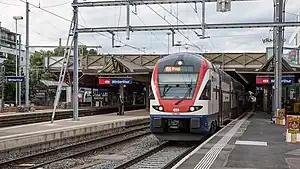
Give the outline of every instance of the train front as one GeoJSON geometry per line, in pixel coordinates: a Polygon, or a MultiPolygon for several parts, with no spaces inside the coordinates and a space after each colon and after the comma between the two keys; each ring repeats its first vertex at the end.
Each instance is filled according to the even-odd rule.
{"type": "Polygon", "coordinates": [[[200,133],[206,132],[209,127],[203,128],[205,123],[201,117],[208,115],[208,103],[205,98],[208,90],[209,84],[205,82],[209,79],[208,74],[208,65],[207,61],[198,55],[190,53],[177,53],[164,57],[163,59],[159,60],[154,69],[152,75],[151,84],[153,95],[150,99],[150,106],[151,130],[159,139],[166,140],[197,140],[201,139],[200,133]]]}

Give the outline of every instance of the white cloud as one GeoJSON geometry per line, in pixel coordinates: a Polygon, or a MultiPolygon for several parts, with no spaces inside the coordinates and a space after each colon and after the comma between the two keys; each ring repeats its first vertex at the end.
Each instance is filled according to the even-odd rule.
{"type": "MultiPolygon", "coordinates": [[[[262,39],[267,37],[271,38],[272,35],[268,28],[261,28],[259,29],[231,29],[209,30],[205,31],[212,38],[208,39],[198,39],[192,31],[181,31],[185,36],[189,38],[190,42],[178,32],[175,36],[175,41],[180,41],[191,44],[191,42],[199,46],[203,45],[209,52],[244,52],[257,51],[264,52],[266,45],[262,43],[262,39]]],[[[207,3],[206,10],[206,23],[255,22],[264,22],[273,20],[273,0],[260,0],[253,2],[232,2],[232,11],[225,13],[216,13],[216,3],[207,3]]],[[[58,44],[58,39],[62,38],[65,43],[70,23],[64,20],[45,12],[42,10],[31,6],[30,19],[30,44],[35,45],[54,45],[58,44]]],[[[82,26],[86,24],[90,27],[96,27],[117,26],[119,21],[120,26],[126,26],[126,7],[121,7],[121,14],[119,13],[120,7],[97,7],[93,8],[80,8],[79,22],[82,26]]],[[[140,48],[145,47],[147,52],[166,53],[167,51],[168,38],[165,32],[153,32],[155,35],[150,32],[137,32],[131,33],[131,39],[126,41],[126,32],[117,33],[120,40],[126,43],[140,48]]],[[[0,19],[2,26],[6,27],[14,31],[15,24],[12,18],[15,15],[21,15],[25,17],[25,3],[18,0],[0,0],[0,6],[1,10],[0,19]],[[14,4],[16,6],[3,4],[4,3],[14,4]]],[[[104,47],[102,52],[117,53],[136,53],[136,50],[126,47],[111,49],[111,40],[95,33],[93,34],[80,34],[80,42],[89,45],[101,45],[104,47]]],[[[40,2],[41,7],[65,18],[71,19],[72,15],[72,11],[71,4],[65,4],[69,0],[29,0],[29,2],[37,6],[40,2]],[[57,5],[62,4],[62,5],[53,7],[52,5],[57,5]]],[[[143,21],[142,23],[139,18],[131,13],[131,25],[143,25],[143,22],[148,25],[157,25],[162,24],[167,25],[169,24],[157,15],[146,6],[137,6],[138,15],[143,21]]],[[[178,5],[178,15],[180,20],[187,24],[200,23],[201,15],[201,5],[199,2],[198,7],[198,11],[199,17],[193,10],[194,4],[182,4],[178,5]]],[[[158,5],[151,5],[151,7],[172,24],[177,24],[176,19],[158,5]]],[[[289,0],[285,10],[290,13],[297,13],[300,9],[300,0],[289,0]]],[[[177,4],[170,5],[162,5],[168,10],[177,17],[177,4]]],[[[19,31],[23,36],[23,42],[25,42],[25,19],[19,23],[19,31]]],[[[287,28],[285,33],[287,40],[295,28],[287,28]]],[[[291,14],[286,14],[287,21],[295,21],[296,16],[291,14]]],[[[178,47],[170,47],[170,51],[174,52],[178,51],[178,47]]],[[[199,52],[196,48],[189,47],[189,51],[199,52]]],[[[186,50],[182,46],[181,51],[186,50]]],[[[111,37],[109,33],[104,34],[111,37]]],[[[201,33],[201,29],[196,31],[201,33]]]]}

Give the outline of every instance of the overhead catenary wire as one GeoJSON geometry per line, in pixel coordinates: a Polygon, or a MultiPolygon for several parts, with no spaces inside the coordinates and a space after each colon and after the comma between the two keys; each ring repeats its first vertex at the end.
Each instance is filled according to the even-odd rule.
{"type": "MultiPolygon", "coordinates": [[[[66,5],[69,3],[71,3],[71,1],[67,1],[67,2],[56,4],[51,5],[47,6],[42,6],[42,8],[46,8],[57,7],[61,6],[66,5]]],[[[0,1],[0,4],[8,5],[18,7],[25,7],[25,5],[14,4],[12,3],[4,2],[0,1]]],[[[39,9],[41,6],[38,6],[39,9]]]]}
{"type": "Polygon", "coordinates": [[[63,3],[50,5],[48,6],[41,6],[39,7],[45,8],[49,8],[62,6],[66,5],[70,3],[71,3],[73,2],[69,0],[69,1],[63,3]]]}
{"type": "MultiPolygon", "coordinates": [[[[66,31],[56,26],[54,25],[56,24],[53,24],[49,21],[43,18],[31,11],[31,13],[42,20],[46,21],[47,23],[55,28],[61,32],[65,32],[66,31]]],[[[81,43],[83,46],[84,44],[84,43],[80,41],[78,42],[81,43]]],[[[57,40],[56,38],[55,40],[57,40]]]]}
{"type": "MultiPolygon", "coordinates": [[[[179,19],[178,14],[178,5],[177,8],[177,16],[176,16],[171,12],[164,7],[160,4],[157,4],[167,12],[177,19],[177,26],[179,23],[178,24],[179,20],[183,25],[187,26],[188,29],[188,25],[186,25],[183,21],[179,19]]],[[[193,46],[202,51],[204,50],[201,49],[195,44],[186,36],[181,32],[178,30],[178,32],[184,36],[190,43],[192,43],[193,46]]],[[[193,31],[197,34],[199,34],[195,32],[197,31],[193,31]]],[[[167,20],[165,19],[164,19],[165,21],[167,20]]],[[[168,23],[171,25],[169,22],[168,23]]],[[[212,45],[214,46],[213,43],[212,45]]]]}
{"type": "MultiPolygon", "coordinates": [[[[96,43],[100,46],[98,47],[102,46],[101,47],[103,46],[101,45],[100,44],[95,37],[94,34],[91,34],[96,43]]],[[[79,14],[83,21],[86,26],[88,26],[83,17],[84,16],[82,16],[80,11],[78,11],[79,14]]]]}
{"type": "MultiPolygon", "coordinates": [[[[48,10],[41,7],[39,7],[33,4],[29,3],[29,5],[34,7],[37,8],[38,8],[43,11],[53,15],[59,18],[69,22],[71,23],[72,22],[71,20],[64,17],[48,10]]],[[[132,45],[130,45],[118,39],[115,39],[115,41],[117,41],[125,46],[129,47],[136,50],[143,52],[144,52],[146,51],[142,50],[139,48],[132,45]]],[[[98,34],[105,37],[109,39],[111,39],[113,38],[109,36],[98,32],[96,33],[98,34]]],[[[77,25],[80,26],[84,28],[86,28],[86,27],[80,24],[77,25]]],[[[26,1],[24,0],[19,0],[22,2],[26,3],[26,1]]]]}
{"type": "Polygon", "coordinates": [[[1,4],[13,6],[20,7],[26,7],[24,5],[12,4],[13,3],[1,2],[0,3],[1,4]]]}
{"type": "MultiPolygon", "coordinates": [[[[156,37],[157,40],[161,41],[163,45],[167,48],[169,47],[154,33],[152,32],[154,31],[150,31],[151,34],[156,37]]],[[[139,15],[134,13],[141,22],[145,25],[146,25],[142,19],[141,20],[141,16],[140,18],[139,15]]]]}
{"type": "MultiPolygon", "coordinates": [[[[142,1],[144,4],[156,14],[164,20],[171,26],[173,25],[156,11],[147,4],[144,3],[144,1],[142,1]]],[[[189,39],[189,38],[185,36],[182,32],[178,30],[179,33],[184,37],[191,43],[192,43],[193,46],[202,51],[202,49],[201,49],[195,44],[190,40],[189,39]]],[[[169,13],[169,12],[167,9],[166,11],[169,13]]],[[[172,15],[174,16],[173,13],[172,15]]],[[[174,27],[176,27],[175,25],[174,27]]]]}
{"type": "MultiPolygon", "coordinates": [[[[54,37],[48,37],[44,35],[41,34],[41,33],[34,30],[32,30],[33,34],[34,32],[35,34],[40,36],[41,37],[46,38],[50,40],[56,40],[54,41],[58,40],[53,38],[54,37]]],[[[22,27],[25,27],[22,22],[17,23],[22,27]]],[[[1,16],[2,16],[7,19],[11,19],[9,18],[8,17],[1,14],[0,15],[1,16]]]]}

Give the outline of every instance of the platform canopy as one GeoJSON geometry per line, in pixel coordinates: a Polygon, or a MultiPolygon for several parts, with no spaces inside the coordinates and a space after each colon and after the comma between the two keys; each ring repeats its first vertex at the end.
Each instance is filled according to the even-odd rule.
{"type": "MultiPolygon", "coordinates": [[[[259,72],[273,72],[275,67],[274,62],[274,56],[273,56],[269,58],[262,66],[258,71],[259,72]]],[[[285,72],[290,72],[298,70],[296,69],[298,68],[293,68],[286,60],[285,58],[282,58],[282,71],[285,72]]]]}
{"type": "MultiPolygon", "coordinates": [[[[43,80],[40,80],[41,83],[48,87],[57,87],[58,85],[58,81],[43,80]]],[[[62,86],[64,87],[68,87],[69,85],[65,83],[63,83],[62,86]]]]}
{"type": "Polygon", "coordinates": [[[111,57],[109,63],[99,72],[104,73],[112,73],[110,72],[117,73],[126,73],[143,72],[151,72],[152,70],[147,68],[147,67],[142,66],[126,60],[120,57],[111,57]]]}

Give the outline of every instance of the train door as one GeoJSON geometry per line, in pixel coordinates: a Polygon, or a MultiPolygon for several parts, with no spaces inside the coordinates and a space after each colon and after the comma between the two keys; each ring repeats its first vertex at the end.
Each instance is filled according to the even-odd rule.
{"type": "Polygon", "coordinates": [[[211,71],[211,83],[212,81],[211,89],[212,93],[211,91],[211,98],[210,102],[211,112],[213,114],[215,114],[219,112],[219,107],[216,105],[220,104],[218,102],[218,86],[219,83],[218,74],[217,75],[215,68],[214,71],[211,71]]]}
{"type": "Polygon", "coordinates": [[[211,71],[211,83],[212,81],[211,89],[212,93],[211,91],[211,100],[210,105],[212,114],[215,114],[219,112],[219,107],[217,105],[219,104],[218,100],[219,100],[218,94],[218,90],[219,80],[218,73],[217,73],[218,71],[212,63],[213,71],[211,71]]]}
{"type": "Polygon", "coordinates": [[[233,117],[232,112],[233,111],[232,109],[233,105],[232,107],[233,100],[232,102],[233,98],[232,93],[233,93],[232,88],[233,88],[232,84],[233,86],[232,80],[230,80],[229,85],[229,108],[228,106],[229,112],[229,119],[231,119],[233,117]]]}
{"type": "Polygon", "coordinates": [[[218,90],[219,94],[218,92],[219,96],[219,105],[218,118],[218,122],[219,126],[222,126],[223,122],[223,98],[222,85],[223,75],[221,71],[220,72],[218,68],[219,80],[219,88],[218,90]]]}

